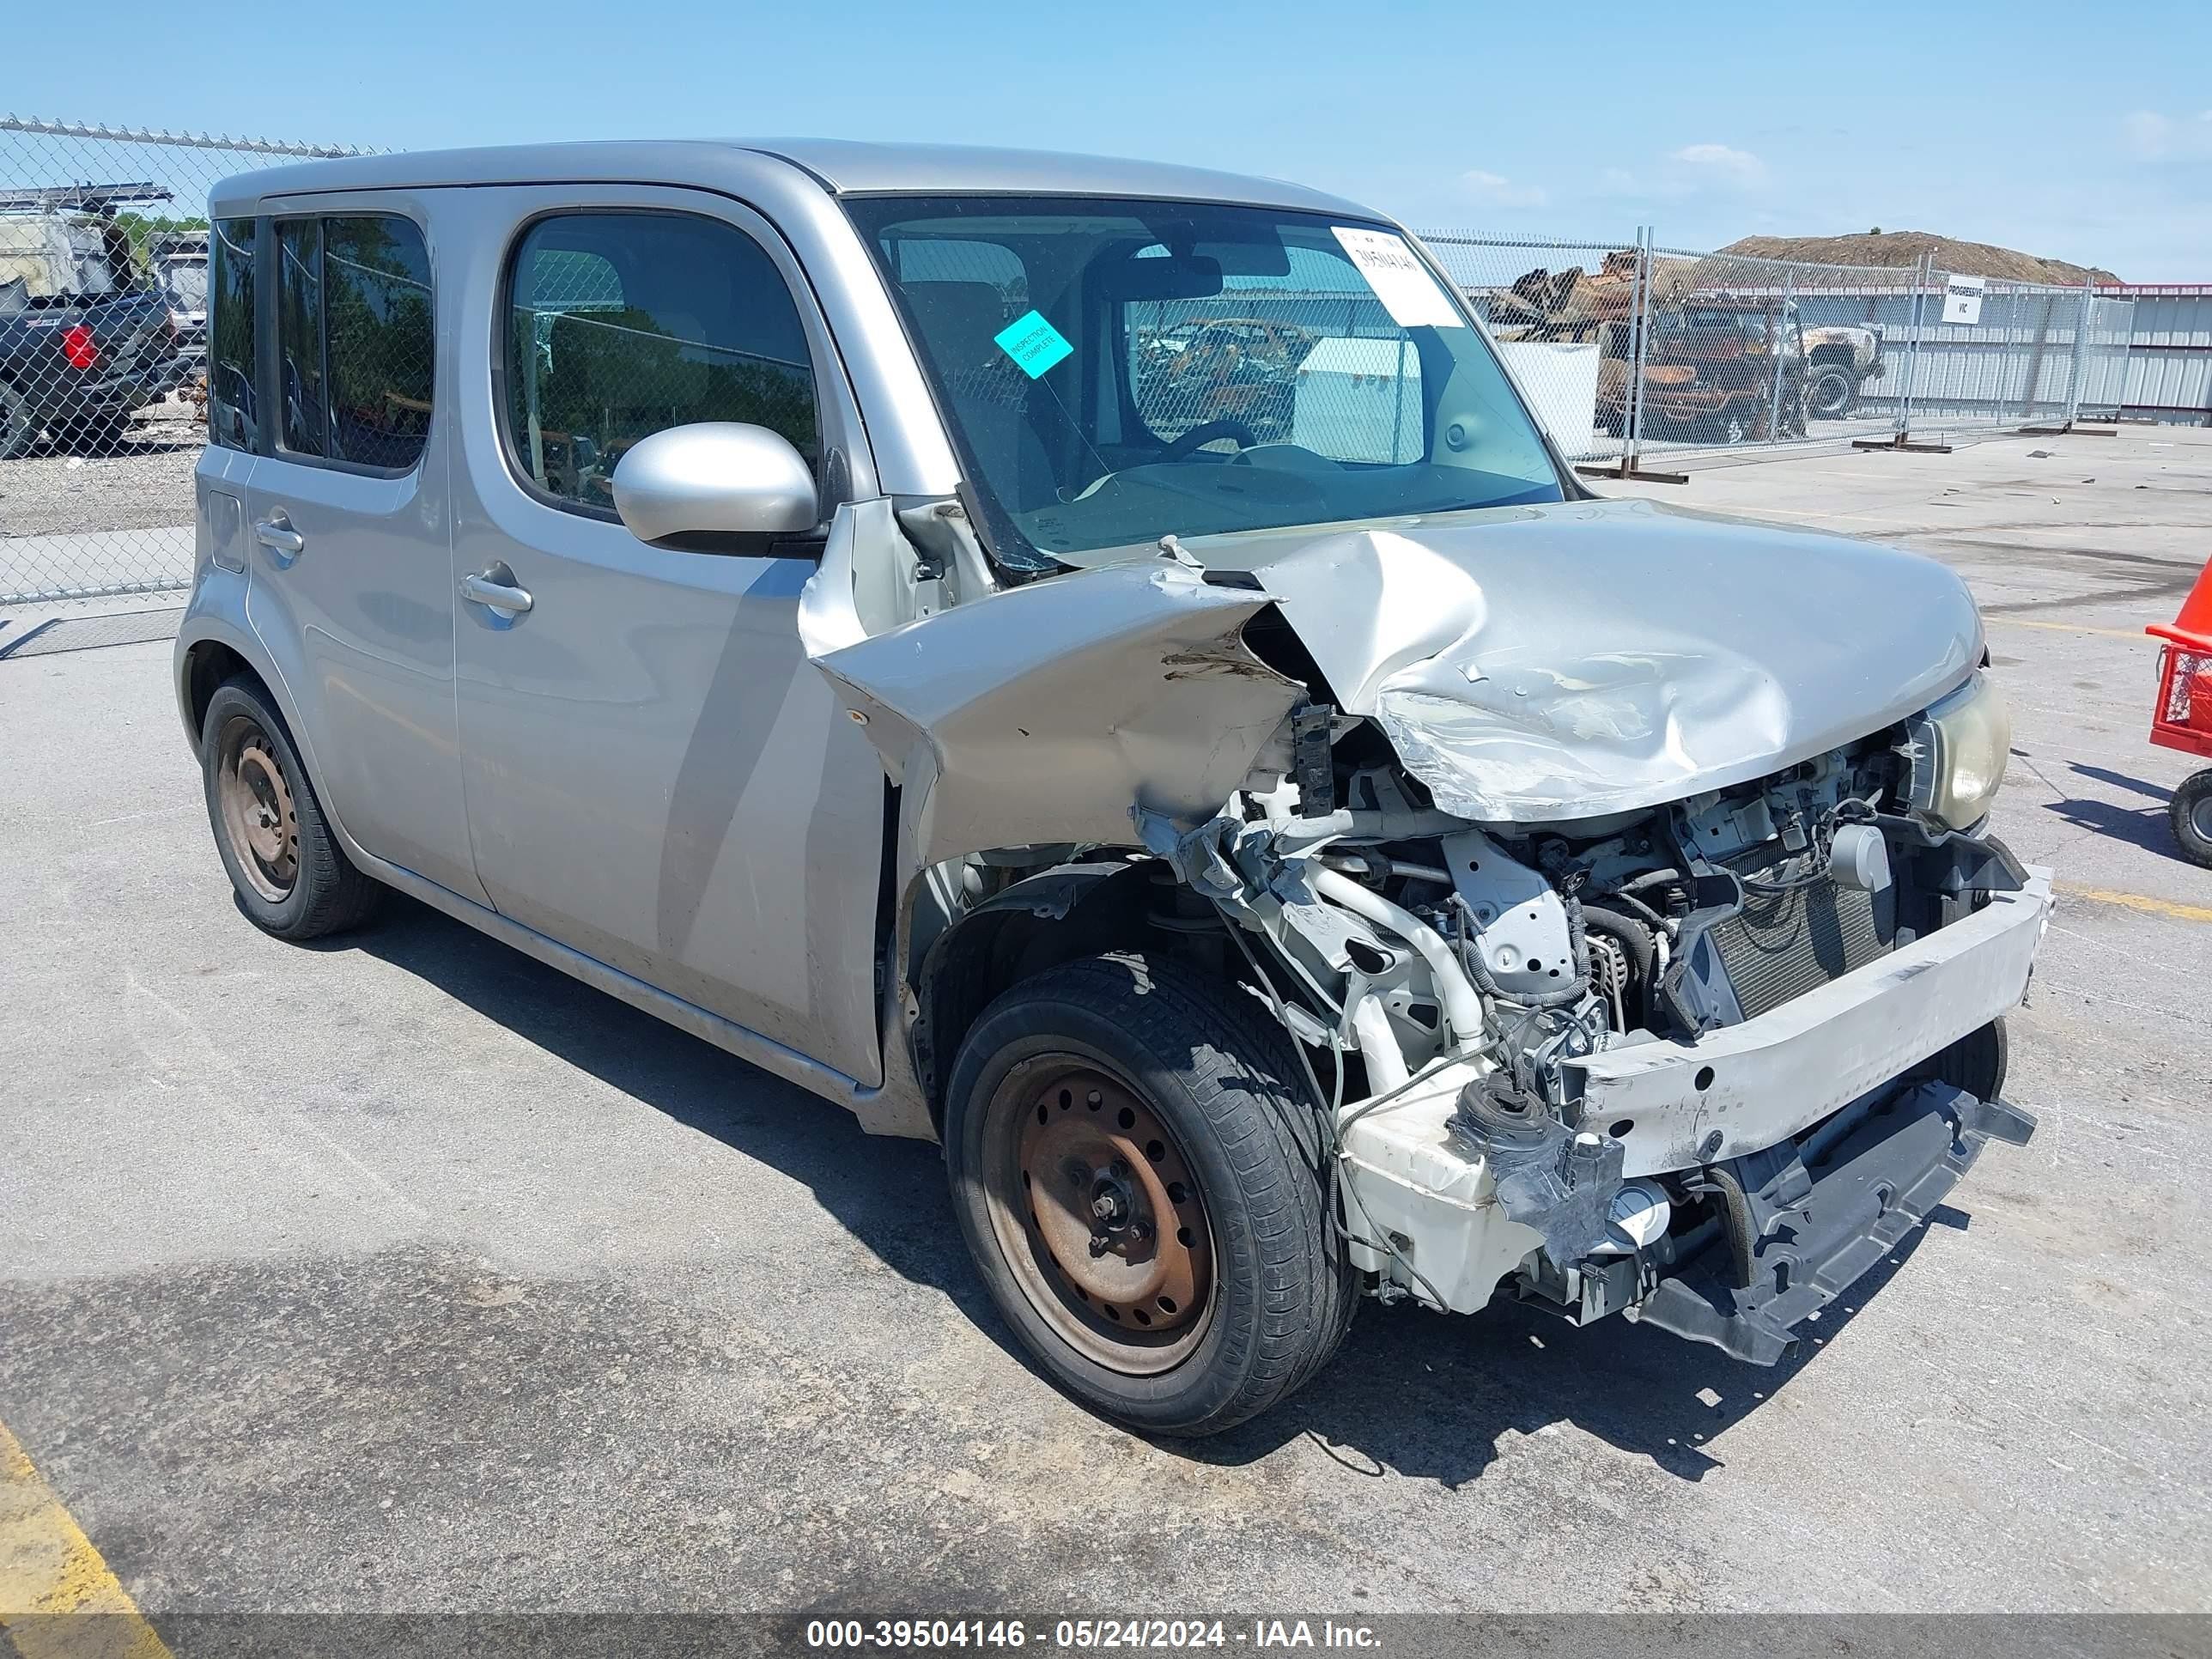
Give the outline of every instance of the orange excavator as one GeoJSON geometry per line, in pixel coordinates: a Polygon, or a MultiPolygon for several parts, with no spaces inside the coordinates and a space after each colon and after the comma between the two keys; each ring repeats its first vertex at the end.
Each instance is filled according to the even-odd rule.
{"type": "MultiPolygon", "coordinates": [[[[2152,744],[2212,758],[2212,562],[2208,562],[2172,625],[2150,624],[2146,631],[2165,641],[2150,738],[2152,744]]],[[[2185,855],[2199,865],[2212,868],[2212,767],[2192,775],[2177,789],[2169,811],[2172,831],[2185,855]]]]}

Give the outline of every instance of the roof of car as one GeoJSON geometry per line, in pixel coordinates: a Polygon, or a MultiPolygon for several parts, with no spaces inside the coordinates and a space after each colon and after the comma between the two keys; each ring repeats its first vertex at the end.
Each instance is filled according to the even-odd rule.
{"type": "Polygon", "coordinates": [[[260,198],[335,190],[517,184],[539,181],[725,184],[746,167],[777,159],[801,169],[833,194],[1005,192],[1156,198],[1240,203],[1372,218],[1371,210],[1322,192],[1282,181],[1175,165],[1036,150],[793,138],[627,141],[541,144],[412,152],[319,160],[238,175],[216,185],[210,198],[218,213],[242,212],[260,198]]]}

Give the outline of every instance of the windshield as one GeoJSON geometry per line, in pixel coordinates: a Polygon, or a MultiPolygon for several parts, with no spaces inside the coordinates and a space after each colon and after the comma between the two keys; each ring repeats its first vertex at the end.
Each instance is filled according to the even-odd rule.
{"type": "Polygon", "coordinates": [[[1275,210],[1169,201],[897,196],[848,201],[902,310],[1001,562],[1030,569],[1157,540],[1561,500],[1560,477],[1540,436],[1467,313],[1397,234],[1380,227],[1275,210]]]}

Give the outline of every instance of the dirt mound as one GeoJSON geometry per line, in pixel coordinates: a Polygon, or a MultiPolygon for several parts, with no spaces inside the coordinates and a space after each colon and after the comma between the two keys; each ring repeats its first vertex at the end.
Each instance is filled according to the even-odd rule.
{"type": "Polygon", "coordinates": [[[1808,237],[1752,236],[1742,238],[1717,252],[1725,254],[1840,264],[1900,268],[1911,266],[1923,254],[1933,249],[1937,269],[1953,274],[1977,275],[2021,282],[2078,284],[2088,278],[2104,283],[2121,281],[2112,271],[2032,255],[1990,245],[1953,240],[1927,232],[1900,231],[1808,237]]]}

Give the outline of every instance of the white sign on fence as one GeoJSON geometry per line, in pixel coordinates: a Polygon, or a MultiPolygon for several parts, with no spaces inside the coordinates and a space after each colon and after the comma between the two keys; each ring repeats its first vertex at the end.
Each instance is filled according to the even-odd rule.
{"type": "Polygon", "coordinates": [[[1978,276],[1948,275],[1947,278],[1942,318],[1944,324],[1978,325],[1987,279],[1978,276]]]}

